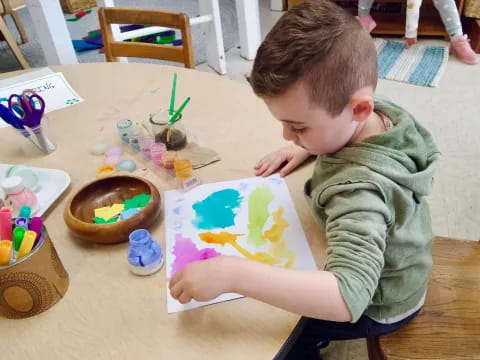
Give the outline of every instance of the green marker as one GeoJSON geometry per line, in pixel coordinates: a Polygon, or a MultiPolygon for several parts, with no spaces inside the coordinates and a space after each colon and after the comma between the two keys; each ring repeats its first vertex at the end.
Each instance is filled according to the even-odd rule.
{"type": "Polygon", "coordinates": [[[172,116],[174,112],[175,102],[176,90],[176,86],[177,74],[175,71],[173,78],[173,82],[172,86],[170,102],[169,115],[172,116]]]}
{"type": "Polygon", "coordinates": [[[22,206],[19,213],[19,217],[22,217],[26,219],[27,223],[28,223],[29,220],[31,215],[31,210],[32,210],[30,206],[22,206]]]}
{"type": "Polygon", "coordinates": [[[190,101],[190,97],[187,97],[187,98],[182,104],[172,117],[170,119],[168,122],[168,124],[169,126],[176,122],[179,118],[182,112],[186,106],[189,102],[190,101]]]}
{"type": "Polygon", "coordinates": [[[14,249],[17,253],[18,252],[26,231],[23,227],[15,227],[13,234],[14,249]]]}

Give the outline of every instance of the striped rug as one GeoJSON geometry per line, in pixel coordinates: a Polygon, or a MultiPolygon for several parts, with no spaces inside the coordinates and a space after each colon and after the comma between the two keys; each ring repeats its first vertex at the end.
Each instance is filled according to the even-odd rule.
{"type": "Polygon", "coordinates": [[[374,38],[375,44],[378,53],[379,73],[379,77],[384,79],[393,80],[419,85],[431,87],[436,87],[438,84],[442,75],[448,59],[449,50],[448,46],[428,46],[416,44],[407,49],[404,42],[387,40],[379,38],[374,38]]]}

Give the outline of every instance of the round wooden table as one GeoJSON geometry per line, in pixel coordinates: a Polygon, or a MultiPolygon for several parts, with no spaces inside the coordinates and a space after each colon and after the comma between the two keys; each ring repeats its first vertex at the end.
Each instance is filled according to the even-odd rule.
{"type": "MultiPolygon", "coordinates": [[[[61,169],[69,172],[72,182],[70,188],[52,207],[46,215],[46,225],[60,257],[70,276],[70,285],[64,298],[47,311],[31,318],[20,320],[0,319],[2,359],[187,359],[271,359],[278,351],[298,320],[298,316],[248,298],[240,299],[167,315],[165,267],[153,276],[138,277],[129,272],[126,257],[127,243],[107,246],[84,243],[70,235],[63,220],[63,212],[67,199],[85,183],[94,179],[96,169],[102,159],[89,154],[89,148],[96,142],[117,143],[116,119],[119,115],[140,121],[159,108],[168,108],[172,75],[178,72],[177,103],[191,95],[191,101],[184,113],[185,126],[197,139],[198,143],[216,150],[222,160],[197,170],[203,183],[238,179],[253,176],[253,165],[261,156],[283,144],[280,125],[270,114],[262,101],[256,98],[249,87],[214,75],[191,70],[147,64],[98,63],[52,67],[56,71],[62,72],[75,90],[85,99],[83,103],[47,114],[50,137],[57,143],[57,150],[48,156],[25,153],[21,138],[10,128],[0,129],[2,144],[0,162],[61,169]]],[[[305,231],[316,254],[324,254],[325,243],[303,197],[303,185],[313,169],[309,164],[288,177],[287,182],[305,231]]],[[[172,184],[154,173],[140,170],[135,173],[151,180],[161,192],[172,188],[172,184]]],[[[150,230],[165,250],[164,219],[162,215],[150,230]]],[[[317,255],[317,265],[323,266],[324,258],[317,255]]],[[[3,79],[19,73],[1,74],[3,79]]]]}

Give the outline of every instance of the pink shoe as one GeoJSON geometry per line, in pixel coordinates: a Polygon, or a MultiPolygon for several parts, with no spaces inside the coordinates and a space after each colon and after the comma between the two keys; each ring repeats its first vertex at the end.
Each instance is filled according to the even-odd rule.
{"type": "Polygon", "coordinates": [[[477,63],[477,57],[475,53],[471,47],[467,35],[460,36],[455,36],[450,39],[450,52],[460,59],[464,63],[473,65],[477,63]]]}
{"type": "Polygon", "coordinates": [[[365,30],[366,31],[370,33],[376,26],[376,23],[373,18],[369,15],[365,16],[357,17],[358,20],[362,26],[365,30]]]}

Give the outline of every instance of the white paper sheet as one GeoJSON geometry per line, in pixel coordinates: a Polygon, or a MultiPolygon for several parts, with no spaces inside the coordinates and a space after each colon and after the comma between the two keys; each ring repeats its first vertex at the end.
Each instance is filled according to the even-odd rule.
{"type": "MultiPolygon", "coordinates": [[[[276,175],[268,178],[251,178],[234,181],[206,184],[193,189],[186,193],[175,191],[165,192],[166,233],[166,250],[167,284],[174,270],[178,270],[196,256],[201,259],[208,257],[206,253],[216,253],[246,257],[239,252],[239,248],[256,257],[261,251],[278,262],[274,265],[306,270],[317,270],[316,266],[287,186],[283,179],[276,175]],[[209,243],[202,241],[200,237],[213,236],[219,240],[218,233],[245,234],[236,238],[236,247],[228,242],[223,245],[219,243],[209,243]],[[219,192],[232,195],[238,194],[240,200],[237,207],[231,201],[219,196],[219,192]],[[181,242],[183,251],[179,251],[181,242]]],[[[209,302],[192,302],[183,305],[167,294],[167,308],[169,313],[181,311],[241,297],[237,294],[225,294],[209,302]]]]}
{"type": "MultiPolygon", "coordinates": [[[[15,84],[0,88],[0,98],[8,98],[12,94],[21,94],[24,89],[34,89],[46,102],[45,113],[46,113],[82,102],[83,100],[70,85],[65,78],[62,73],[54,73],[21,82],[16,82],[15,84]]],[[[0,119],[0,128],[8,126],[5,122],[0,119]]]]}
{"type": "Polygon", "coordinates": [[[0,80],[0,89],[12,86],[13,85],[33,80],[52,74],[54,74],[54,71],[47,67],[37,70],[30,71],[17,76],[11,77],[4,79],[0,80]]]}

